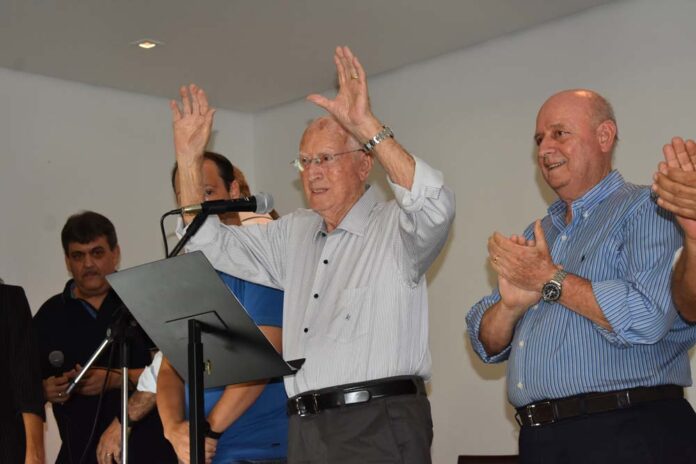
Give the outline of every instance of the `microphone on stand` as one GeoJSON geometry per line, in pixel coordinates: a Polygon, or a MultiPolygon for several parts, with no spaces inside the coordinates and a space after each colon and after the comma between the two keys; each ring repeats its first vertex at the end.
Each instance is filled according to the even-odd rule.
{"type": "Polygon", "coordinates": [[[203,203],[185,206],[179,209],[172,210],[170,213],[190,214],[193,213],[196,215],[188,226],[184,235],[174,248],[167,256],[169,258],[177,255],[183,248],[188,241],[200,228],[206,220],[208,216],[229,212],[253,212],[261,214],[265,214],[273,210],[273,199],[271,195],[266,193],[261,192],[254,196],[231,200],[224,200],[204,201],[203,203]]]}
{"type": "Polygon", "coordinates": [[[230,212],[253,212],[263,214],[270,212],[273,208],[273,199],[271,195],[266,193],[261,192],[253,196],[240,198],[238,199],[205,201],[199,204],[185,206],[179,209],[181,214],[200,213],[208,215],[212,215],[230,212]]]}

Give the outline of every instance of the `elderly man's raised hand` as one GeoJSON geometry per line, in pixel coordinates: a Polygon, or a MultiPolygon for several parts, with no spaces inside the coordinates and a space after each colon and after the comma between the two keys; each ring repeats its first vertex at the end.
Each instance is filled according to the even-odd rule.
{"type": "Polygon", "coordinates": [[[365,71],[357,58],[348,47],[338,46],[335,51],[334,60],[336,66],[339,88],[338,95],[332,100],[318,94],[309,95],[307,99],[328,111],[348,131],[361,142],[365,142],[374,136],[381,129],[381,125],[371,112],[365,71]]]}
{"type": "Polygon", "coordinates": [[[652,188],[658,197],[657,201],[660,206],[676,215],[679,223],[688,238],[696,240],[696,142],[689,140],[685,142],[682,138],[674,137],[671,142],[663,147],[663,152],[665,160],[658,165],[658,170],[655,174],[652,188]]]}
{"type": "Polygon", "coordinates": [[[211,134],[215,109],[209,106],[208,100],[205,91],[194,84],[180,87],[181,103],[171,100],[170,105],[172,113],[175,150],[178,162],[183,163],[202,162],[202,157],[211,134]]]}

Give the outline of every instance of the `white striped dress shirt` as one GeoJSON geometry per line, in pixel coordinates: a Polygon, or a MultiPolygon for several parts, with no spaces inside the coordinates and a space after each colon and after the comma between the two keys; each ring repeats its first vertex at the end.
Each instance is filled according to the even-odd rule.
{"type": "Polygon", "coordinates": [[[441,173],[417,158],[414,179],[411,191],[390,182],[396,200],[378,203],[375,190],[369,187],[337,227],[329,234],[321,217],[311,210],[299,210],[269,224],[245,227],[225,227],[214,217],[209,218],[187,246],[187,251],[202,250],[216,269],[246,280],[284,290],[283,355],[286,360],[305,358],[306,362],[297,375],[286,378],[286,389],[289,396],[315,389],[399,375],[418,375],[429,379],[431,363],[428,341],[428,306],[425,273],[444,245],[455,213],[454,194],[444,186],[441,173]]]}
{"type": "MultiPolygon", "coordinates": [[[[488,356],[479,339],[480,322],[485,311],[500,299],[497,290],[474,305],[467,317],[468,330],[475,350],[486,363],[508,360],[507,389],[510,402],[517,407],[541,400],[566,397],[578,394],[666,384],[691,385],[688,351],[696,340],[696,327],[685,324],[677,315],[670,296],[670,281],[673,256],[683,240],[671,214],[658,207],[651,196],[649,188],[626,183],[617,171],[613,171],[573,205],[572,222],[565,224],[566,205],[560,200],[551,205],[542,224],[554,263],[562,265],[566,271],[591,281],[594,295],[613,330],[608,331],[558,303],[540,302],[529,309],[517,324],[511,345],[495,356],[488,356]]],[[[525,230],[525,237],[530,240],[533,235],[533,223],[525,230]]]]}

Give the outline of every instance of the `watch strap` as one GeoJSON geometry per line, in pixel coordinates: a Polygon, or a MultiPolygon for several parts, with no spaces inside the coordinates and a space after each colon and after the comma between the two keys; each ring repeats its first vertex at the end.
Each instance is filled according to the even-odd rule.
{"type": "Polygon", "coordinates": [[[392,130],[387,126],[383,126],[381,131],[379,132],[373,137],[364,144],[363,148],[366,152],[370,152],[380,143],[388,138],[393,138],[394,134],[392,130]]]}
{"type": "Polygon", "coordinates": [[[211,429],[210,424],[206,421],[206,426],[205,437],[207,437],[215,440],[219,440],[223,434],[223,432],[216,432],[211,429]]]}
{"type": "Polygon", "coordinates": [[[551,277],[551,282],[556,282],[560,287],[567,276],[569,274],[568,273],[562,269],[558,269],[554,274],[552,278],[551,277]]]}

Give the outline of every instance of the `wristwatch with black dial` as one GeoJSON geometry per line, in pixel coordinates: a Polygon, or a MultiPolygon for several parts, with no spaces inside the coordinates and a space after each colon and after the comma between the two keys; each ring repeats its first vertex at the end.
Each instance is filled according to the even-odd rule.
{"type": "Polygon", "coordinates": [[[547,302],[554,302],[559,300],[561,296],[562,292],[562,284],[567,275],[567,272],[559,268],[553,276],[551,280],[547,282],[543,285],[541,293],[542,295],[542,299],[547,302]]]}

